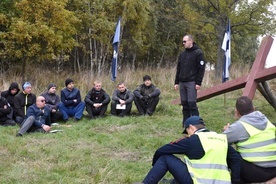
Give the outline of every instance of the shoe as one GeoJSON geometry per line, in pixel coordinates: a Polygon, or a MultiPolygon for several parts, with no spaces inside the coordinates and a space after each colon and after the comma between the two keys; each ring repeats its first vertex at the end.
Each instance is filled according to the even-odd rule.
{"type": "Polygon", "coordinates": [[[119,117],[124,117],[125,116],[122,112],[121,114],[120,112],[119,117]]]}
{"type": "Polygon", "coordinates": [[[75,118],[74,117],[73,122],[75,122],[75,123],[79,121],[79,119],[75,118]]]}
{"type": "Polygon", "coordinates": [[[16,137],[22,137],[23,135],[19,133],[18,134],[17,132],[16,137]]]}
{"type": "Polygon", "coordinates": [[[68,120],[69,119],[67,119],[62,120],[64,121],[65,124],[68,120]]]}
{"type": "Polygon", "coordinates": [[[131,183],[134,184],[145,184],[141,182],[133,182],[135,183],[131,183]]]}

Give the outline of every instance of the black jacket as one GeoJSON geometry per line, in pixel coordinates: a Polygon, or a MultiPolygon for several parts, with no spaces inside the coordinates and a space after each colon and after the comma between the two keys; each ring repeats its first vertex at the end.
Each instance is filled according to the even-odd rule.
{"type": "Polygon", "coordinates": [[[18,83],[14,82],[12,82],[8,90],[4,91],[1,92],[1,96],[7,99],[8,102],[11,106],[12,107],[14,108],[14,98],[19,92],[20,91],[18,83]],[[12,89],[16,89],[18,90],[16,94],[12,94],[11,91],[12,89]]]}
{"type": "Polygon", "coordinates": [[[27,112],[27,108],[32,105],[36,103],[36,95],[32,93],[27,95],[28,94],[26,94],[22,92],[18,93],[15,97],[14,102],[14,106],[15,116],[19,116],[23,118],[25,118],[25,116],[27,112]]]}
{"type": "Polygon", "coordinates": [[[142,84],[138,86],[133,92],[134,96],[138,98],[140,98],[142,96],[149,96],[153,98],[157,97],[159,96],[161,92],[160,93],[159,87],[158,89],[155,85],[151,84],[150,86],[146,86],[145,84],[142,84]]]}
{"type": "Polygon", "coordinates": [[[205,71],[205,64],[204,55],[201,49],[194,43],[193,47],[188,49],[185,49],[185,51],[183,51],[179,57],[177,66],[177,70],[175,78],[175,84],[179,84],[179,82],[190,82],[195,81],[196,85],[201,85],[205,71]]]}
{"type": "Polygon", "coordinates": [[[85,103],[91,105],[93,105],[95,103],[102,103],[104,105],[108,104],[110,101],[110,96],[102,89],[99,91],[95,90],[95,88],[92,88],[87,94],[85,98],[85,103]]]}
{"type": "Polygon", "coordinates": [[[5,98],[0,96],[0,122],[4,122],[9,119],[8,116],[8,115],[11,111],[11,108],[8,103],[6,99],[5,98]],[[6,107],[6,108],[3,107],[7,106],[6,107]]]}

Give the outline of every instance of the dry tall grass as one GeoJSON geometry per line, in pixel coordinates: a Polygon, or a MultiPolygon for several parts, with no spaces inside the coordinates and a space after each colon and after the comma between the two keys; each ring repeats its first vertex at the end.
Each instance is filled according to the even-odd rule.
{"type": "MultiPolygon", "coordinates": [[[[26,80],[31,82],[33,86],[33,91],[37,96],[46,90],[49,83],[56,83],[58,86],[58,90],[62,90],[65,86],[64,82],[66,78],[70,78],[74,80],[75,86],[80,89],[83,99],[86,94],[92,87],[95,80],[99,80],[103,82],[103,87],[111,96],[113,91],[116,87],[119,82],[124,81],[130,90],[134,90],[137,86],[143,82],[142,77],[147,74],[152,77],[152,82],[161,89],[162,95],[167,96],[174,97],[178,95],[173,89],[176,69],[175,67],[169,68],[163,68],[154,70],[144,69],[139,69],[135,71],[128,70],[118,71],[118,76],[115,82],[111,81],[110,77],[111,73],[104,73],[99,76],[92,74],[88,71],[84,71],[81,73],[75,74],[63,72],[57,74],[55,71],[45,70],[36,66],[29,66],[26,71],[28,71],[26,74],[26,80]]],[[[13,73],[11,68],[7,73],[1,75],[0,86],[0,90],[7,90],[11,82],[18,82],[21,87],[21,76],[17,73],[13,73]]],[[[230,80],[246,75],[250,72],[250,66],[247,65],[233,64],[230,71],[231,76],[230,80]]],[[[202,85],[202,89],[205,89],[221,83],[221,78],[216,78],[213,70],[209,71],[206,70],[204,78],[202,85]]],[[[276,95],[276,79],[274,79],[269,81],[271,88],[272,92],[276,95]]]]}

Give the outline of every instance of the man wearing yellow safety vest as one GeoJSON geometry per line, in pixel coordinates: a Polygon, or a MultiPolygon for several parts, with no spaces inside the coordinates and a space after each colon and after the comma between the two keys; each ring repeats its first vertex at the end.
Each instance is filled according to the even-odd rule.
{"type": "Polygon", "coordinates": [[[238,152],[239,152],[242,158],[241,169],[241,180],[246,183],[259,182],[264,182],[271,179],[276,178],[276,146],[275,135],[276,129],[274,125],[268,120],[266,116],[259,111],[255,111],[253,105],[252,100],[247,97],[243,96],[238,98],[236,102],[236,114],[239,118],[239,120],[230,125],[231,124],[227,124],[224,128],[224,132],[227,136],[228,142],[230,143],[234,143],[238,152]]]}
{"type": "Polygon", "coordinates": [[[222,134],[218,134],[214,132],[211,132],[205,128],[205,124],[201,117],[197,116],[192,116],[187,118],[184,125],[184,133],[189,135],[176,141],[163,146],[156,151],[153,158],[152,168],[142,182],[145,184],[157,184],[168,171],[173,175],[174,179],[171,183],[188,184],[231,184],[231,180],[235,182],[239,181],[240,167],[240,158],[237,152],[228,144],[226,136],[222,134]],[[173,154],[184,154],[184,161],[183,161],[173,154]],[[232,171],[230,176],[229,168],[232,171]]]}

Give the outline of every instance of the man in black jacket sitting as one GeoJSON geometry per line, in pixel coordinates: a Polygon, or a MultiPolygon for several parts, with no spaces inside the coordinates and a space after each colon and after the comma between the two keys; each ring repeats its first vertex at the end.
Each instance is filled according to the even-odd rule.
{"type": "Polygon", "coordinates": [[[134,101],[137,108],[141,116],[142,115],[149,115],[151,116],[155,110],[157,105],[159,101],[160,90],[156,86],[152,84],[151,79],[152,78],[148,75],[145,75],[143,78],[144,83],[140,85],[133,91],[134,97],[134,101]]]}

